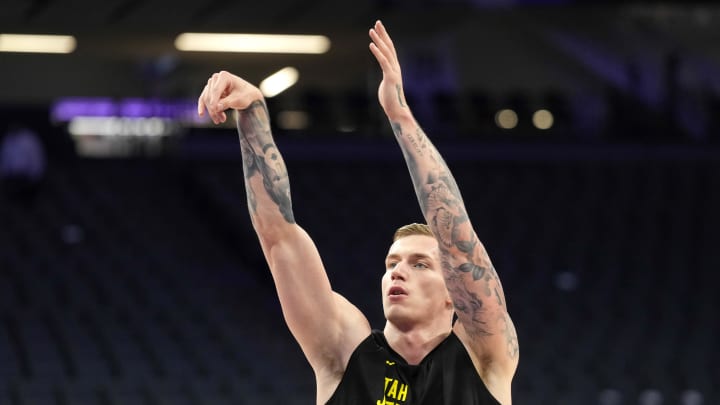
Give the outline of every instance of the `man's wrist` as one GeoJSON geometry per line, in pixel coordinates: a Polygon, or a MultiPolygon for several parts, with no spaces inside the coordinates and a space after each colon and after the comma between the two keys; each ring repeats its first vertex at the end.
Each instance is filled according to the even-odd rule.
{"type": "Polygon", "coordinates": [[[242,108],[235,108],[240,112],[248,110],[259,105],[264,106],[262,107],[267,108],[266,103],[264,96],[260,90],[255,87],[251,94],[247,95],[245,100],[250,100],[246,106],[242,108]]]}
{"type": "Polygon", "coordinates": [[[253,101],[249,104],[251,105],[257,101],[259,101],[264,104],[266,104],[262,91],[258,89],[260,88],[254,87],[253,88],[253,92],[252,99],[253,101]]]}
{"type": "Polygon", "coordinates": [[[390,122],[400,123],[402,125],[406,125],[414,122],[415,120],[409,108],[402,108],[401,110],[391,113],[393,114],[387,113],[386,114],[390,122]]]}

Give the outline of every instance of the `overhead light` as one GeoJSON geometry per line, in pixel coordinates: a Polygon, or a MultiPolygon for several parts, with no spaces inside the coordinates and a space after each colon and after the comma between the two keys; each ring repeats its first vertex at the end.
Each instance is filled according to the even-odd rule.
{"type": "Polygon", "coordinates": [[[218,33],[182,33],[175,39],[175,45],[178,50],[185,51],[220,52],[276,53],[309,54],[319,54],[326,53],[330,47],[330,41],[328,37],[320,35],[287,35],[265,34],[240,34],[218,33]]]}
{"type": "Polygon", "coordinates": [[[296,68],[290,67],[286,67],[269,76],[260,83],[259,88],[265,97],[273,97],[295,84],[298,80],[299,74],[296,68]]]}
{"type": "Polygon", "coordinates": [[[540,109],[533,114],[532,120],[534,125],[537,129],[544,130],[550,129],[554,123],[554,119],[553,114],[549,111],[545,109],[540,109]]]}
{"type": "Polygon", "coordinates": [[[511,129],[515,128],[518,124],[518,115],[514,110],[510,109],[502,109],[496,113],[495,117],[495,121],[497,126],[503,129],[511,129]]]}
{"type": "Polygon", "coordinates": [[[74,51],[76,47],[76,40],[73,36],[61,35],[36,35],[14,34],[0,34],[0,52],[46,53],[70,53],[74,51]]]}

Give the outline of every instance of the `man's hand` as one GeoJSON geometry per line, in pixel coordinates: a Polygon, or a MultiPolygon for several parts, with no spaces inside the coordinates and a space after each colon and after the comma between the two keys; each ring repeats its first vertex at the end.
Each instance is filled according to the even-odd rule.
{"type": "Polygon", "coordinates": [[[216,124],[225,122],[227,118],[224,110],[231,108],[238,110],[243,110],[250,106],[253,101],[262,100],[263,96],[259,89],[241,78],[224,71],[212,75],[204,89],[198,100],[198,115],[203,116],[206,110],[212,120],[216,124]]]}
{"type": "Polygon", "coordinates": [[[410,113],[405,100],[402,84],[402,77],[401,70],[396,51],[394,47],[393,43],[382,22],[377,21],[374,26],[369,32],[372,42],[369,47],[379,64],[383,73],[383,78],[379,86],[378,93],[379,101],[389,119],[392,121],[402,116],[410,113]]]}

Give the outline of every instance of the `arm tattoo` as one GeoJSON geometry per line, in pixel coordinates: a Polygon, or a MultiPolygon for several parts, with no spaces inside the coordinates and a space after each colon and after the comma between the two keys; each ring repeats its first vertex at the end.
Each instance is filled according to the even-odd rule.
{"type": "Polygon", "coordinates": [[[402,129],[400,124],[396,122],[391,122],[391,126],[394,134],[398,139],[402,138],[403,134],[402,133],[402,129]]]}
{"type": "Polygon", "coordinates": [[[445,272],[447,282],[446,282],[448,290],[452,298],[454,307],[458,313],[467,314],[472,321],[472,327],[466,327],[466,329],[471,335],[480,337],[491,336],[492,334],[482,316],[485,312],[483,301],[475,292],[469,290],[467,286],[463,283],[462,276],[458,273],[447,271],[452,267],[444,256],[442,265],[445,272]]]}
{"type": "Polygon", "coordinates": [[[400,84],[396,84],[396,88],[398,100],[399,104],[400,102],[401,107],[406,107],[406,106],[403,101],[402,96],[402,89],[400,84]]]}
{"type": "Polygon", "coordinates": [[[518,356],[519,352],[519,348],[517,334],[516,330],[512,321],[509,316],[506,312],[501,315],[499,320],[503,325],[502,331],[505,338],[508,358],[514,359],[518,356]]]}
{"type": "MultiPolygon", "coordinates": [[[[422,186],[422,184],[419,180],[419,175],[417,174],[419,170],[417,161],[415,157],[412,153],[408,153],[404,147],[401,147],[402,151],[405,158],[416,190],[422,186]]],[[[401,124],[397,122],[391,122],[391,126],[396,137],[401,145],[403,145],[403,140],[405,135],[403,132],[401,124]]]]}
{"type": "Polygon", "coordinates": [[[254,155],[251,148],[244,136],[239,136],[243,163],[247,199],[251,220],[254,218],[256,211],[257,205],[255,193],[249,183],[249,179],[253,177],[258,172],[257,163],[253,157],[254,155]]]}
{"type": "Polygon", "coordinates": [[[495,295],[497,300],[498,305],[502,307],[505,305],[501,297],[499,292],[497,286],[494,290],[495,295]]]}
{"type": "Polygon", "coordinates": [[[447,165],[417,123],[417,128],[413,134],[397,122],[393,122],[392,126],[405,157],[422,211],[438,242],[441,252],[443,269],[448,290],[453,300],[456,311],[461,318],[469,321],[464,324],[467,331],[475,336],[486,336],[503,333],[508,343],[508,353],[517,353],[517,340],[504,301],[504,295],[497,272],[491,263],[483,246],[478,240],[472,229],[458,186],[447,165]],[[487,304],[495,304],[503,309],[503,317],[494,328],[488,327],[488,323],[493,323],[492,314],[487,311],[487,304]]]}
{"type": "Polygon", "coordinates": [[[280,213],[286,222],[295,223],[291,201],[289,179],[285,164],[275,144],[271,133],[267,109],[262,101],[256,100],[247,109],[237,112],[237,126],[240,139],[247,195],[251,216],[255,215],[257,207],[255,192],[250,185],[250,179],[259,174],[262,178],[263,188],[270,198],[278,207],[280,213]]]}
{"type": "Polygon", "coordinates": [[[485,268],[478,266],[473,263],[468,262],[460,265],[457,269],[458,270],[465,273],[471,273],[474,281],[482,279],[485,272],[485,268]]]}

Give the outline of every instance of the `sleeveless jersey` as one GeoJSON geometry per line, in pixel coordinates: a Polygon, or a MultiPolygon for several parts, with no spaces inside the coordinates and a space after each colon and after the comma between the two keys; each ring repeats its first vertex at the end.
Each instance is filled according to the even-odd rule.
{"type": "Polygon", "coordinates": [[[374,330],[368,338],[361,342],[352,354],[340,384],[326,405],[501,405],[490,393],[475,369],[471,359],[465,348],[453,332],[434,349],[417,365],[410,365],[399,355],[390,348],[382,331],[374,330]]]}

